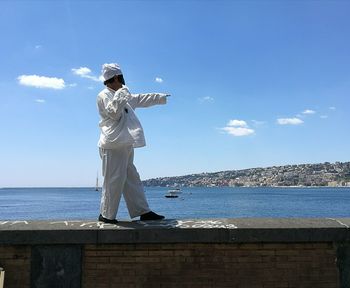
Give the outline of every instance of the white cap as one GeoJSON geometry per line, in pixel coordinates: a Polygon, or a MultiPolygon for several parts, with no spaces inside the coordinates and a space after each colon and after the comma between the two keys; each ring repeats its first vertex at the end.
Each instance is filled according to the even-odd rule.
{"type": "Polygon", "coordinates": [[[107,63],[102,65],[102,75],[103,81],[104,81],[108,80],[117,75],[122,75],[122,72],[120,67],[117,63],[113,63],[107,64],[107,63]]]}

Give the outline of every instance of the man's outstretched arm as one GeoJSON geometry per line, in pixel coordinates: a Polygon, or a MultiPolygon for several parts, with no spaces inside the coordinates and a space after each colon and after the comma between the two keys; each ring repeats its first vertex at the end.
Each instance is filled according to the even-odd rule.
{"type": "Polygon", "coordinates": [[[144,94],[131,94],[132,96],[129,101],[129,103],[134,109],[140,107],[147,107],[160,104],[166,104],[167,102],[167,97],[171,95],[163,93],[146,93],[144,94]]]}

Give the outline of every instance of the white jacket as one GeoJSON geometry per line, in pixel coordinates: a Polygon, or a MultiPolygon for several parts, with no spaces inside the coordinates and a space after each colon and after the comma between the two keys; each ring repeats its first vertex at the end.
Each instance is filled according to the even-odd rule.
{"type": "Polygon", "coordinates": [[[116,91],[115,91],[107,87],[98,94],[97,101],[98,108],[101,119],[99,125],[101,132],[98,144],[99,148],[111,149],[116,148],[122,144],[132,145],[134,148],[138,147],[142,147],[146,145],[143,129],[140,122],[135,114],[134,109],[138,107],[147,107],[158,104],[166,104],[166,94],[157,93],[139,94],[131,94],[126,86],[124,86],[116,91]]]}

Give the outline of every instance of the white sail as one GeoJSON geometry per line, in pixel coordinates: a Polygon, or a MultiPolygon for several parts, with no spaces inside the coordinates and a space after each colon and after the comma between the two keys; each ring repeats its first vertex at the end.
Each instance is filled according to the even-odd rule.
{"type": "Polygon", "coordinates": [[[97,172],[96,182],[95,191],[99,191],[99,185],[98,174],[97,172]]]}

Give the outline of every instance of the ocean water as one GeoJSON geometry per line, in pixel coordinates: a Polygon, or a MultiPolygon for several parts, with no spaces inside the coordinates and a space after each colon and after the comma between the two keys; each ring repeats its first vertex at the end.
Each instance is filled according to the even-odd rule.
{"type": "MultiPolygon", "coordinates": [[[[350,217],[350,188],[242,188],[219,187],[211,188],[182,188],[182,194],[177,198],[164,198],[168,188],[145,187],[146,196],[153,211],[164,215],[169,219],[210,218],[272,217],[350,217]]],[[[1,188],[0,193],[0,220],[60,220],[97,219],[99,212],[100,192],[96,192],[93,188],[1,188]]],[[[130,220],[124,200],[122,199],[116,219],[130,220]]]]}

